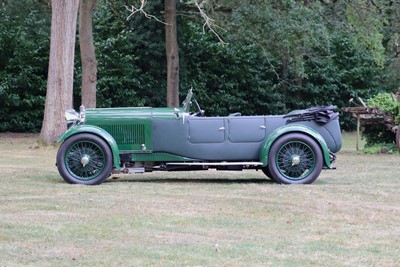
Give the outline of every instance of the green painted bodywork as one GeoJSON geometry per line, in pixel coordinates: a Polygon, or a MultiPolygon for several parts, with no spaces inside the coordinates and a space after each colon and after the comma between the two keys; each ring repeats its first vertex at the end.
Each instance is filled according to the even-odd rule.
{"type": "MultiPolygon", "coordinates": [[[[176,114],[176,110],[172,108],[161,108],[137,107],[135,108],[112,108],[86,109],[86,120],[84,125],[80,125],[74,126],[67,130],[57,141],[59,143],[74,135],[81,133],[92,133],[104,139],[109,145],[113,155],[113,163],[115,168],[121,170],[120,159],[120,154],[126,152],[132,153],[132,160],[137,161],[181,161],[194,160],[167,153],[152,153],[153,146],[152,141],[152,119],[175,120],[179,119],[179,115],[176,114]]],[[[182,114],[182,109],[178,111],[182,114]]]]}
{"type": "MultiPolygon", "coordinates": [[[[126,108],[100,108],[88,109],[86,110],[87,124],[98,121],[99,122],[126,120],[126,119],[130,120],[134,118],[139,120],[142,119],[177,119],[174,108],[163,108],[141,107],[128,107],[126,108]]],[[[182,112],[182,110],[179,111],[182,112]]]]}
{"type": "Polygon", "coordinates": [[[184,157],[168,153],[157,152],[155,153],[147,154],[141,153],[143,154],[133,154],[131,159],[135,162],[180,162],[191,161],[195,161],[196,159],[184,157]]]}
{"type": "Polygon", "coordinates": [[[114,167],[119,170],[120,168],[121,170],[120,161],[119,148],[114,138],[106,131],[98,127],[90,125],[79,125],[70,128],[62,135],[58,138],[57,142],[60,143],[64,141],[70,137],[77,134],[84,133],[90,133],[98,136],[106,141],[112,150],[114,167]]]}
{"type": "Polygon", "coordinates": [[[88,109],[86,112],[86,120],[85,124],[92,125],[100,127],[109,133],[115,140],[120,151],[127,151],[135,153],[150,153],[153,151],[152,134],[152,121],[155,119],[172,120],[176,120],[180,118],[174,113],[174,108],[160,108],[138,107],[136,108],[119,108],[97,109],[88,109]]]}
{"type": "Polygon", "coordinates": [[[280,137],[286,134],[291,133],[301,133],[306,134],[310,136],[317,141],[321,148],[323,153],[325,164],[328,168],[331,168],[331,162],[330,158],[329,149],[325,141],[321,135],[315,130],[307,126],[299,124],[291,124],[285,125],[280,127],[276,129],[268,136],[261,149],[260,156],[260,160],[263,164],[263,166],[268,166],[268,157],[269,151],[273,143],[280,137]]]}

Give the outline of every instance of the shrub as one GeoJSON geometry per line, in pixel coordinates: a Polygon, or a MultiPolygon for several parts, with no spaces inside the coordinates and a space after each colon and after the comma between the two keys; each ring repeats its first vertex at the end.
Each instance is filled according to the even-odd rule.
{"type": "MultiPolygon", "coordinates": [[[[372,125],[368,125],[364,126],[363,131],[363,136],[366,140],[366,144],[367,152],[371,152],[378,147],[388,147],[389,151],[396,150],[394,145],[395,141],[395,133],[389,129],[383,124],[376,124],[372,125]]],[[[392,98],[391,94],[387,93],[380,93],[369,99],[366,103],[368,107],[373,108],[377,108],[382,111],[388,114],[393,116],[394,123],[399,124],[400,120],[400,102],[396,101],[392,98]]]]}
{"type": "Polygon", "coordinates": [[[45,101],[47,72],[48,64],[49,38],[50,24],[48,11],[43,11],[18,8],[18,12],[11,8],[10,9],[0,8],[0,16],[3,20],[0,24],[0,120],[0,132],[8,131],[31,132],[35,132],[39,131],[41,126],[45,101]]]}

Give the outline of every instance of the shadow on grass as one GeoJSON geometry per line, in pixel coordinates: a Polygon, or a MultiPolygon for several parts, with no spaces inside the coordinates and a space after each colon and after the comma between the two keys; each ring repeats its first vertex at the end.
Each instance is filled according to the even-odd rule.
{"type": "MultiPolygon", "coordinates": [[[[137,178],[137,176],[123,176],[114,176],[107,179],[103,184],[124,183],[140,183],[169,184],[179,184],[179,183],[183,184],[187,183],[192,184],[253,184],[279,185],[276,182],[268,178],[228,178],[224,177],[218,178],[217,177],[211,178],[203,178],[181,177],[161,177],[137,178]]],[[[45,181],[55,184],[68,184],[60,177],[58,178],[50,177],[45,181]]],[[[336,178],[332,178],[328,179],[317,179],[312,185],[322,185],[331,184],[330,179],[337,180],[336,178]]]]}
{"type": "MultiPolygon", "coordinates": [[[[254,183],[261,184],[278,184],[273,181],[267,178],[228,178],[224,177],[218,178],[201,178],[181,177],[183,178],[175,177],[161,177],[137,178],[137,176],[123,176],[112,176],[102,183],[106,184],[119,183],[153,183],[157,184],[168,183],[200,183],[207,184],[205,183],[216,184],[250,184],[254,183]]],[[[69,184],[63,180],[61,176],[52,176],[50,177],[46,177],[42,180],[54,184],[69,184]]]]}
{"type": "Polygon", "coordinates": [[[146,178],[139,178],[141,179],[133,178],[129,178],[113,177],[103,182],[106,183],[137,183],[200,183],[223,184],[249,184],[253,183],[264,184],[275,184],[275,182],[269,179],[254,178],[242,179],[217,178],[146,178]]]}

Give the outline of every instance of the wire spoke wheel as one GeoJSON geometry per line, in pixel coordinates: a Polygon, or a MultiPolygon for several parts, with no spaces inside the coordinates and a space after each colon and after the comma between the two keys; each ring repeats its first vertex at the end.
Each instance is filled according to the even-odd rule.
{"type": "Polygon", "coordinates": [[[307,135],[299,133],[289,133],[277,139],[271,147],[269,154],[267,167],[271,176],[272,176],[274,180],[280,183],[289,184],[295,183],[296,184],[305,184],[312,183],[319,175],[323,166],[323,157],[321,148],[314,139],[307,135]]]}
{"type": "Polygon", "coordinates": [[[291,180],[297,180],[302,179],[307,176],[312,172],[315,167],[315,161],[316,163],[315,155],[311,148],[306,144],[302,142],[294,141],[288,143],[281,147],[277,154],[276,159],[276,164],[280,173],[287,178],[291,180]]]}
{"type": "Polygon", "coordinates": [[[76,183],[92,185],[99,184],[109,177],[111,173],[113,165],[112,163],[113,157],[109,146],[103,139],[95,135],[87,133],[73,135],[69,138],[61,145],[57,154],[57,167],[63,179],[69,183],[76,183]]]}
{"type": "Polygon", "coordinates": [[[102,149],[96,144],[92,142],[86,141],[81,141],[83,142],[78,142],[72,145],[67,152],[65,159],[65,163],[68,171],[78,179],[83,180],[89,180],[94,178],[100,174],[105,167],[105,155],[102,149]]]}

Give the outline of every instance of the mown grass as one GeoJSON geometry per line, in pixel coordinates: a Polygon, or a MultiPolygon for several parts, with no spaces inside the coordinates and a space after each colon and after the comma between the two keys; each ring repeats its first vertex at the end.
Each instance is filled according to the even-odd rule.
{"type": "Polygon", "coordinates": [[[252,171],[236,172],[214,172],[150,173],[142,175],[118,176],[99,186],[70,185],[63,182],[54,165],[56,149],[39,147],[35,143],[35,136],[30,135],[13,138],[9,135],[0,135],[0,252],[0,266],[400,266],[400,236],[400,155],[367,155],[355,152],[354,135],[346,134],[344,138],[344,148],[338,155],[337,170],[323,172],[314,184],[289,186],[274,184],[267,180],[261,172],[252,171]]]}

